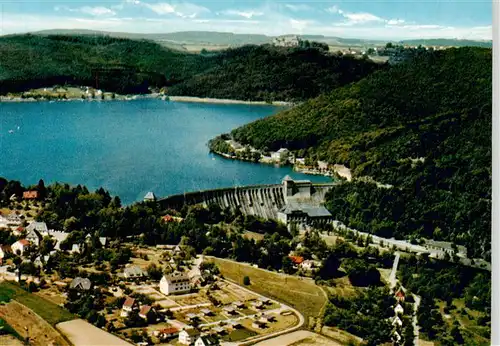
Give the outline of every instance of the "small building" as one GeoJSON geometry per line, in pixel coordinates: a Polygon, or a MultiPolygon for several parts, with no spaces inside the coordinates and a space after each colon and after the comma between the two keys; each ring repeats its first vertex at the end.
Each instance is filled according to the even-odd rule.
{"type": "Polygon", "coordinates": [[[303,263],[304,262],[304,258],[301,256],[288,256],[294,265],[295,266],[297,266],[303,263]]]}
{"type": "Polygon", "coordinates": [[[264,304],[260,301],[255,301],[251,303],[251,306],[255,309],[259,309],[259,310],[264,308],[264,304]]]}
{"type": "Polygon", "coordinates": [[[241,323],[237,321],[233,320],[230,320],[227,325],[228,325],[229,328],[233,329],[237,329],[241,328],[241,323]]]}
{"type": "Polygon", "coordinates": [[[29,241],[25,239],[22,239],[17,241],[11,245],[12,252],[15,254],[19,254],[22,256],[25,250],[30,246],[30,242],[29,241]]]}
{"type": "Polygon", "coordinates": [[[197,329],[193,328],[188,328],[190,329],[185,329],[180,332],[179,335],[179,343],[186,345],[193,345],[198,337],[200,336],[200,332],[197,329]]]}
{"type": "Polygon", "coordinates": [[[23,199],[28,200],[34,200],[38,199],[39,196],[38,191],[34,190],[30,190],[32,191],[24,191],[23,194],[23,199]]]}
{"type": "Polygon", "coordinates": [[[215,326],[217,327],[212,328],[212,331],[216,333],[217,334],[221,335],[225,333],[226,333],[226,331],[223,327],[219,326],[215,326]]]}
{"type": "Polygon", "coordinates": [[[138,305],[137,301],[133,298],[129,297],[127,297],[122,307],[121,317],[126,317],[130,314],[129,313],[137,309],[138,305]]]}
{"type": "Polygon", "coordinates": [[[295,35],[282,35],[284,36],[279,36],[274,38],[272,42],[273,46],[288,47],[298,47],[301,43],[302,41],[299,36],[295,35]]]}
{"type": "Polygon", "coordinates": [[[143,278],[148,276],[147,272],[138,266],[129,266],[124,269],[124,273],[123,274],[124,278],[129,279],[138,279],[143,278]]]}
{"type": "Polygon", "coordinates": [[[191,282],[189,276],[184,273],[176,272],[168,275],[164,275],[160,281],[160,291],[166,295],[184,293],[191,291],[191,282]]]}
{"type": "Polygon", "coordinates": [[[259,297],[258,300],[259,301],[264,305],[270,305],[271,303],[271,302],[268,298],[264,297],[259,297]]]}
{"type": "Polygon", "coordinates": [[[173,327],[168,327],[154,332],[153,334],[163,340],[165,340],[171,338],[176,337],[179,335],[179,331],[177,328],[173,327]]]}
{"type": "Polygon", "coordinates": [[[196,340],[195,345],[196,346],[211,346],[220,345],[220,344],[217,339],[213,336],[209,335],[203,335],[205,336],[201,336],[196,340]]]}
{"type": "Polygon", "coordinates": [[[166,215],[162,217],[162,220],[167,223],[172,222],[176,222],[178,223],[183,221],[184,219],[182,217],[178,217],[169,215],[166,215]]]}
{"type": "Polygon", "coordinates": [[[262,322],[258,320],[257,320],[252,323],[252,327],[256,329],[263,329],[267,326],[266,323],[262,322]]]}
{"type": "Polygon", "coordinates": [[[156,201],[156,197],[153,192],[148,192],[144,197],[144,202],[152,202],[156,201]]]}
{"type": "Polygon", "coordinates": [[[149,305],[142,305],[139,312],[139,317],[143,318],[143,319],[151,321],[151,320],[155,319],[156,313],[155,309],[153,308],[149,305]]]}
{"type": "Polygon", "coordinates": [[[187,313],[185,316],[186,320],[191,321],[199,319],[199,316],[197,314],[193,313],[187,313]]]}
{"type": "Polygon", "coordinates": [[[234,307],[230,306],[225,306],[224,308],[223,306],[223,311],[230,315],[234,315],[237,314],[237,313],[234,307]]]}
{"type": "Polygon", "coordinates": [[[402,323],[401,319],[397,316],[395,316],[392,322],[393,327],[394,326],[398,325],[397,326],[401,327],[403,323],[402,323]]]}
{"type": "Polygon", "coordinates": [[[90,290],[91,286],[91,281],[87,278],[86,278],[77,277],[73,279],[69,286],[70,289],[74,289],[83,291],[87,291],[90,290]]]}
{"type": "Polygon", "coordinates": [[[213,312],[209,309],[204,308],[200,310],[200,313],[204,316],[209,316],[213,315],[213,312]]]}
{"type": "Polygon", "coordinates": [[[26,228],[26,230],[27,232],[34,231],[38,232],[40,234],[47,234],[49,230],[48,229],[47,224],[44,222],[40,222],[32,221],[26,228]]]}
{"type": "Polygon", "coordinates": [[[289,150],[285,148],[280,148],[279,150],[275,152],[271,152],[271,158],[273,161],[280,162],[284,160],[287,160],[289,155],[289,150]]]}
{"type": "Polygon", "coordinates": [[[243,309],[241,308],[245,308],[245,304],[243,302],[239,301],[235,301],[234,303],[233,301],[233,306],[236,308],[243,309]]]}
{"type": "Polygon", "coordinates": [[[398,303],[394,309],[395,314],[397,315],[399,314],[403,314],[404,312],[404,311],[403,307],[399,304],[398,303]]]}
{"type": "Polygon", "coordinates": [[[275,316],[274,316],[270,314],[264,314],[260,317],[259,321],[266,323],[272,322],[276,320],[275,316]]]}
{"type": "Polygon", "coordinates": [[[404,302],[405,300],[405,295],[404,291],[400,288],[396,291],[395,296],[395,298],[400,302],[404,302]]]}
{"type": "Polygon", "coordinates": [[[300,264],[300,268],[307,271],[311,271],[318,267],[318,263],[317,263],[313,260],[305,260],[300,264]]]}
{"type": "Polygon", "coordinates": [[[11,255],[12,253],[12,249],[10,245],[0,245],[0,265],[4,264],[3,263],[4,258],[5,258],[11,255]]]}

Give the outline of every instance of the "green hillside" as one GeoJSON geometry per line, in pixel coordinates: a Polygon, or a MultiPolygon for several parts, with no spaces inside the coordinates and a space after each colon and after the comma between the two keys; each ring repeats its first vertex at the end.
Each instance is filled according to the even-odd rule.
{"type": "Polygon", "coordinates": [[[0,36],[0,93],[26,90],[28,89],[67,83],[81,85],[94,85],[96,70],[99,74],[99,87],[106,90],[122,93],[138,93],[147,92],[149,86],[166,86],[179,82],[214,65],[213,58],[171,50],[151,41],[135,41],[127,39],[104,36],[77,36],[59,35],[39,36],[29,35],[0,36]]]}
{"type": "Polygon", "coordinates": [[[471,255],[489,257],[490,241],[491,184],[491,50],[479,48],[458,48],[424,54],[410,62],[377,72],[358,82],[338,89],[271,117],[251,123],[233,131],[232,136],[238,141],[265,150],[274,150],[283,146],[295,150],[298,155],[344,164],[352,169],[354,176],[371,176],[378,181],[394,185],[394,189],[381,189],[366,183],[343,184],[333,190],[328,205],[335,217],[356,228],[386,236],[444,239],[466,245],[471,255]]]}
{"type": "Polygon", "coordinates": [[[346,57],[333,56],[321,48],[280,48],[269,45],[255,46],[249,46],[226,50],[220,54],[222,62],[214,68],[172,87],[168,92],[173,95],[177,95],[248,100],[270,100],[288,101],[305,100],[343,85],[359,80],[383,66],[371,61],[346,57]]]}

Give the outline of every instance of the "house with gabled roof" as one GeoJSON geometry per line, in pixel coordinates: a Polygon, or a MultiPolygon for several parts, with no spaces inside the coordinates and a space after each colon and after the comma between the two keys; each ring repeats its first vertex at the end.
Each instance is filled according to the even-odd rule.
{"type": "Polygon", "coordinates": [[[203,335],[205,336],[200,336],[196,341],[194,345],[197,346],[215,346],[220,345],[218,339],[211,335],[203,335]]]}
{"type": "Polygon", "coordinates": [[[180,332],[179,335],[179,343],[180,343],[184,345],[193,345],[198,337],[200,336],[200,331],[195,328],[188,328],[190,329],[185,329],[180,332]]]}
{"type": "Polygon", "coordinates": [[[137,309],[138,308],[138,304],[136,300],[135,299],[131,297],[127,297],[122,307],[121,317],[126,317],[130,314],[129,313],[137,309]]]}
{"type": "Polygon", "coordinates": [[[4,258],[5,258],[13,253],[11,246],[6,244],[4,245],[0,245],[0,265],[4,263],[3,262],[4,258]]]}
{"type": "Polygon", "coordinates": [[[30,190],[32,191],[24,191],[23,194],[23,199],[28,200],[36,200],[39,196],[39,195],[38,191],[34,190],[30,190]]]}
{"type": "Polygon", "coordinates": [[[29,241],[25,239],[22,239],[17,241],[11,245],[12,252],[15,254],[19,254],[18,253],[22,256],[25,250],[30,246],[30,242],[29,241]]]}
{"type": "Polygon", "coordinates": [[[91,281],[87,278],[85,278],[77,277],[73,279],[69,286],[71,290],[72,289],[80,290],[82,291],[86,291],[90,290],[91,286],[91,281]]]}

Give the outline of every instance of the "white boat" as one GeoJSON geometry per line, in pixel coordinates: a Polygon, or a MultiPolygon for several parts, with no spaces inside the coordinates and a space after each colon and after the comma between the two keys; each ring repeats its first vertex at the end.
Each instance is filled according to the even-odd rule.
{"type": "Polygon", "coordinates": [[[9,133],[14,133],[14,130],[9,130],[9,133]]]}

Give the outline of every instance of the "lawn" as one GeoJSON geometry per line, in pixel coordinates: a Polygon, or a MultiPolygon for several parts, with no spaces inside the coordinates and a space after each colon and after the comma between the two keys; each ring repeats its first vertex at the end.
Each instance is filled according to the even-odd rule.
{"type": "Polygon", "coordinates": [[[241,329],[236,329],[231,332],[228,334],[222,337],[223,340],[229,342],[234,342],[246,339],[256,335],[258,334],[253,331],[245,328],[239,328],[241,329]]]}
{"type": "Polygon", "coordinates": [[[75,316],[66,310],[53,303],[46,300],[36,295],[29,293],[16,284],[4,281],[0,283],[0,302],[7,302],[14,299],[32,310],[50,324],[54,325],[58,323],[70,320],[75,319],[75,316]]]}
{"type": "Polygon", "coordinates": [[[17,332],[4,320],[0,318],[0,335],[4,334],[8,334],[12,335],[17,338],[21,340],[21,338],[17,332]]]}
{"type": "Polygon", "coordinates": [[[326,301],[326,299],[321,289],[310,279],[276,273],[231,261],[215,258],[210,258],[216,263],[224,277],[241,285],[245,276],[250,277],[250,285],[246,286],[247,288],[263,295],[280,301],[293,307],[302,313],[305,317],[307,322],[308,317],[317,317],[326,301]]]}

